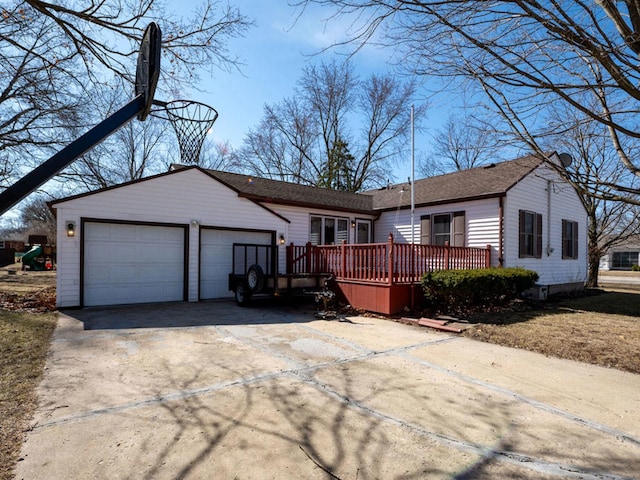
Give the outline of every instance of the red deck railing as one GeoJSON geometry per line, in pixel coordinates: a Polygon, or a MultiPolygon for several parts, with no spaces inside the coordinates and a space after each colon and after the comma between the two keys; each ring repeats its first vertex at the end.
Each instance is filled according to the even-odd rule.
{"type": "Polygon", "coordinates": [[[308,243],[302,246],[290,245],[286,248],[288,274],[304,274],[323,273],[332,274],[339,280],[351,280],[369,283],[401,284],[419,282],[422,275],[430,271],[456,269],[474,269],[489,268],[491,263],[491,247],[481,248],[426,245],[416,245],[393,242],[393,237],[390,233],[388,243],[366,244],[346,244],[326,246],[315,246],[308,243]]]}

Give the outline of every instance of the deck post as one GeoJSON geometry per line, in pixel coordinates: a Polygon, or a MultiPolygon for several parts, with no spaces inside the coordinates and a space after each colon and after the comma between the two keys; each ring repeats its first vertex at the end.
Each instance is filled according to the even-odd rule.
{"type": "Polygon", "coordinates": [[[485,268],[490,268],[491,266],[491,245],[489,244],[486,245],[485,258],[485,268]]]}
{"type": "Polygon", "coordinates": [[[307,242],[306,245],[305,250],[306,256],[305,254],[306,260],[306,268],[305,272],[308,274],[313,273],[311,269],[312,267],[312,247],[311,242],[307,242]]]}
{"type": "Polygon", "coordinates": [[[445,255],[444,264],[445,270],[449,270],[450,268],[450,246],[448,241],[445,241],[444,247],[445,247],[444,251],[445,255]]]}
{"type": "Polygon", "coordinates": [[[388,285],[393,285],[394,281],[394,241],[393,243],[394,238],[392,233],[390,233],[388,238],[387,251],[387,259],[388,281],[388,285]]]}
{"type": "Polygon", "coordinates": [[[293,273],[293,253],[294,245],[291,241],[290,245],[286,246],[286,273],[289,274],[293,273]]]}
{"type": "Polygon", "coordinates": [[[340,266],[341,270],[341,275],[342,279],[347,277],[346,270],[346,240],[343,239],[341,242],[341,262],[340,266]]]}

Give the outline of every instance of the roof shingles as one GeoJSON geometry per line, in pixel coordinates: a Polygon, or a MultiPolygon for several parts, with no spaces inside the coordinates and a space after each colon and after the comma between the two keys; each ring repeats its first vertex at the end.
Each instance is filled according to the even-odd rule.
{"type": "MultiPolygon", "coordinates": [[[[378,211],[408,207],[411,201],[410,184],[396,185],[385,188],[358,193],[346,192],[239,174],[215,170],[205,170],[209,175],[236,191],[241,196],[260,202],[333,209],[343,211],[369,213],[373,214],[378,211]]],[[[479,167],[415,181],[415,205],[442,204],[504,195],[512,187],[543,162],[540,158],[533,156],[526,156],[513,160],[479,167]]],[[[185,166],[174,165],[175,170],[185,166]]]]}
{"type": "MultiPolygon", "coordinates": [[[[535,156],[526,156],[518,159],[474,168],[443,175],[421,179],[415,181],[415,205],[422,205],[450,203],[467,200],[499,196],[504,194],[512,187],[543,162],[535,156]]],[[[406,184],[402,193],[402,186],[393,186],[379,190],[364,192],[373,196],[375,210],[394,209],[409,206],[411,201],[410,185],[406,184]]]]}
{"type": "Polygon", "coordinates": [[[373,200],[371,196],[361,194],[309,186],[299,184],[255,177],[249,175],[211,170],[206,170],[210,175],[238,192],[240,196],[244,196],[256,201],[304,206],[315,206],[348,211],[373,213],[373,200]]]}

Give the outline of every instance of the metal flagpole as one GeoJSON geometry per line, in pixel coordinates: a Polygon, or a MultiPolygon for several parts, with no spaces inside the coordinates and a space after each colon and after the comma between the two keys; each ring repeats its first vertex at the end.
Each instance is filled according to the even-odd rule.
{"type": "Polygon", "coordinates": [[[415,192],[414,188],[415,174],[415,150],[414,127],[414,107],[412,104],[411,109],[411,245],[415,244],[414,228],[415,220],[415,192]]]}
{"type": "MultiPolygon", "coordinates": [[[[414,187],[415,183],[415,155],[414,120],[414,107],[412,104],[411,109],[411,276],[415,276],[415,189],[414,187]]],[[[410,285],[411,291],[411,310],[415,309],[415,284],[412,277],[410,285]]]]}

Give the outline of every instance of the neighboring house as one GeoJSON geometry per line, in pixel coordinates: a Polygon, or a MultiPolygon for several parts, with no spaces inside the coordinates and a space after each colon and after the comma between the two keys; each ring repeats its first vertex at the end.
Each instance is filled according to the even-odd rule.
{"type": "Polygon", "coordinates": [[[611,248],[606,254],[601,257],[599,267],[602,270],[631,270],[634,265],[640,265],[640,235],[629,239],[624,243],[611,248]]]}
{"type": "MultiPolygon", "coordinates": [[[[356,194],[192,167],[174,166],[168,173],[52,202],[58,218],[58,306],[65,307],[170,301],[191,301],[229,297],[228,276],[232,269],[231,244],[240,242],[278,245],[280,273],[286,272],[286,245],[386,242],[390,232],[397,242],[411,242],[410,184],[356,194]]],[[[575,192],[557,173],[532,156],[423,180],[415,181],[414,242],[486,248],[490,244],[493,265],[521,266],[538,271],[541,283],[553,289],[582,286],[586,278],[586,214],[575,192]]]]}
{"type": "Polygon", "coordinates": [[[24,252],[25,247],[25,243],[22,241],[10,240],[0,240],[0,266],[4,266],[12,264],[16,262],[16,253],[20,253],[24,252]]]}
{"type": "Polygon", "coordinates": [[[23,252],[25,248],[25,243],[24,241],[12,240],[0,240],[0,249],[13,249],[17,252],[23,252]]]}

